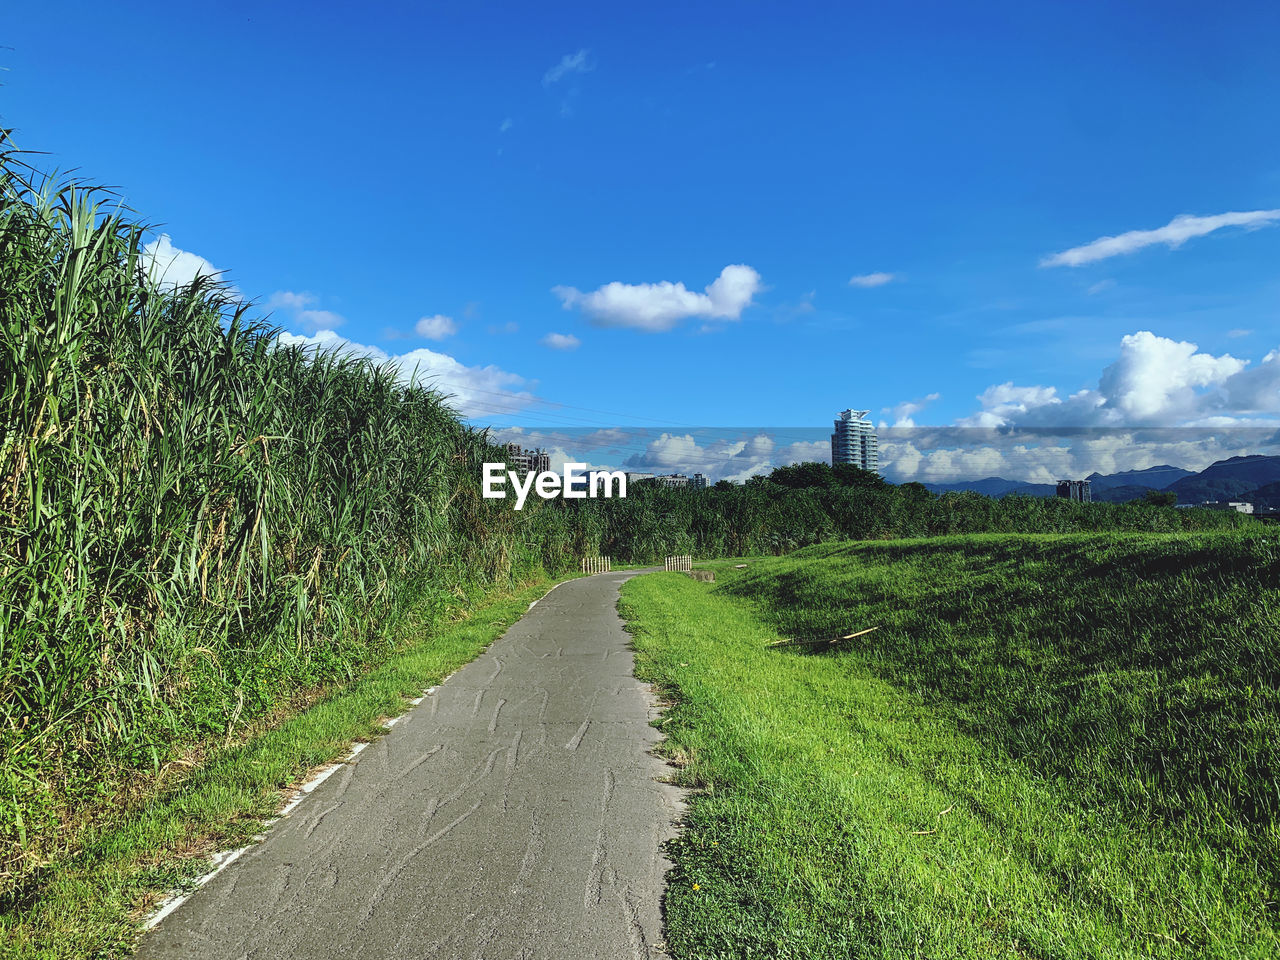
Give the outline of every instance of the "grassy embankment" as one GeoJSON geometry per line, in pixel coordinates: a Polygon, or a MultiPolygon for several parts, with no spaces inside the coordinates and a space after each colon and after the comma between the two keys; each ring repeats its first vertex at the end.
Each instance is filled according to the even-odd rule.
{"type": "Polygon", "coordinates": [[[821,545],[786,558],[714,564],[720,583],[703,585],[678,574],[655,574],[626,584],[622,608],[634,631],[641,672],[669,688],[677,702],[662,725],[684,782],[697,788],[666,901],[669,940],[675,957],[1273,957],[1279,954],[1280,812],[1280,552],[1261,535],[1112,535],[982,536],[924,541],[821,545]],[[874,626],[880,629],[837,649],[766,646],[780,637],[824,638],[874,626]]]}

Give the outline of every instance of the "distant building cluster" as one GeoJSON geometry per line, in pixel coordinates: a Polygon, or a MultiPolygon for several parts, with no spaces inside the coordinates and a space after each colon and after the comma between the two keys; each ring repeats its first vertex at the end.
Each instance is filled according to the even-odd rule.
{"type": "Polygon", "coordinates": [[[1064,498],[1085,503],[1091,502],[1091,480],[1062,480],[1057,483],[1056,492],[1057,497],[1064,498]]]}
{"type": "Polygon", "coordinates": [[[550,464],[549,455],[543,449],[522,449],[520,443],[507,443],[506,448],[506,456],[513,469],[522,474],[546,472],[550,470],[550,464]]]}
{"type": "Polygon", "coordinates": [[[874,426],[867,418],[870,411],[847,409],[834,421],[834,431],[831,436],[831,465],[850,464],[873,473],[879,473],[878,439],[874,426]]]}
{"type": "Polygon", "coordinates": [[[666,488],[705,489],[708,485],[706,477],[700,473],[695,473],[692,478],[684,474],[677,473],[662,475],[656,475],[651,473],[630,472],[626,474],[628,485],[644,483],[649,483],[666,488]]]}
{"type": "Polygon", "coordinates": [[[1194,504],[1180,505],[1187,507],[1194,507],[1204,509],[1228,511],[1232,510],[1245,514],[1255,514],[1255,505],[1251,502],[1221,501],[1206,501],[1194,504]]]}

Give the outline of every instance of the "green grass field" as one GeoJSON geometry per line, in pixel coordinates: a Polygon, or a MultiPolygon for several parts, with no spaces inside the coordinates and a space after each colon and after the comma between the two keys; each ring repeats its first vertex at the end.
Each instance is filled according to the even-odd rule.
{"type": "Polygon", "coordinates": [[[626,584],[621,608],[635,635],[640,672],[668,689],[675,703],[663,722],[667,750],[692,794],[688,828],[675,844],[666,907],[669,943],[675,957],[1273,957],[1280,954],[1276,917],[1280,869],[1280,694],[1279,556],[1272,537],[1231,534],[997,536],[820,545],[783,558],[710,564],[720,582],[701,585],[680,574],[653,574],[626,584]],[[838,648],[767,645],[780,638],[820,638],[879,628],[838,648]]]}

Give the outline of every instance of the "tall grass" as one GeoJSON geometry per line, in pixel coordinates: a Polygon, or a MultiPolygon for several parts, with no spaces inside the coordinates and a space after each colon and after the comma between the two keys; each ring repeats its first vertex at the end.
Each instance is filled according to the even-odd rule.
{"type": "Polygon", "coordinates": [[[101,190],[33,172],[5,138],[0,168],[0,890],[48,857],[57,842],[58,817],[69,799],[93,795],[110,766],[156,766],[179,741],[225,735],[306,685],[347,676],[379,651],[381,627],[408,596],[442,610],[472,581],[492,582],[556,557],[518,527],[522,518],[479,496],[479,462],[497,458],[484,436],[464,426],[439,393],[370,362],[282,347],[273,328],[254,318],[217,277],[177,286],[153,283],[144,250],[147,232],[101,190]]]}

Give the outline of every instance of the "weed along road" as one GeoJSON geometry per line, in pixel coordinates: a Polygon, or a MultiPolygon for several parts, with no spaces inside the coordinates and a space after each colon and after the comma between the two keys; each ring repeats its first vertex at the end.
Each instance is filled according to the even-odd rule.
{"type": "Polygon", "coordinates": [[[137,955],[144,958],[555,958],[648,958],[662,956],[659,905],[666,864],[660,847],[672,834],[678,799],[675,789],[659,782],[666,766],[649,752],[660,737],[650,722],[657,715],[647,687],[635,679],[628,639],[615,612],[619,585],[633,573],[611,573],[565,582],[541,600],[483,655],[456,673],[399,720],[392,730],[323,782],[252,847],[203,886],[144,938],[137,955]]]}

